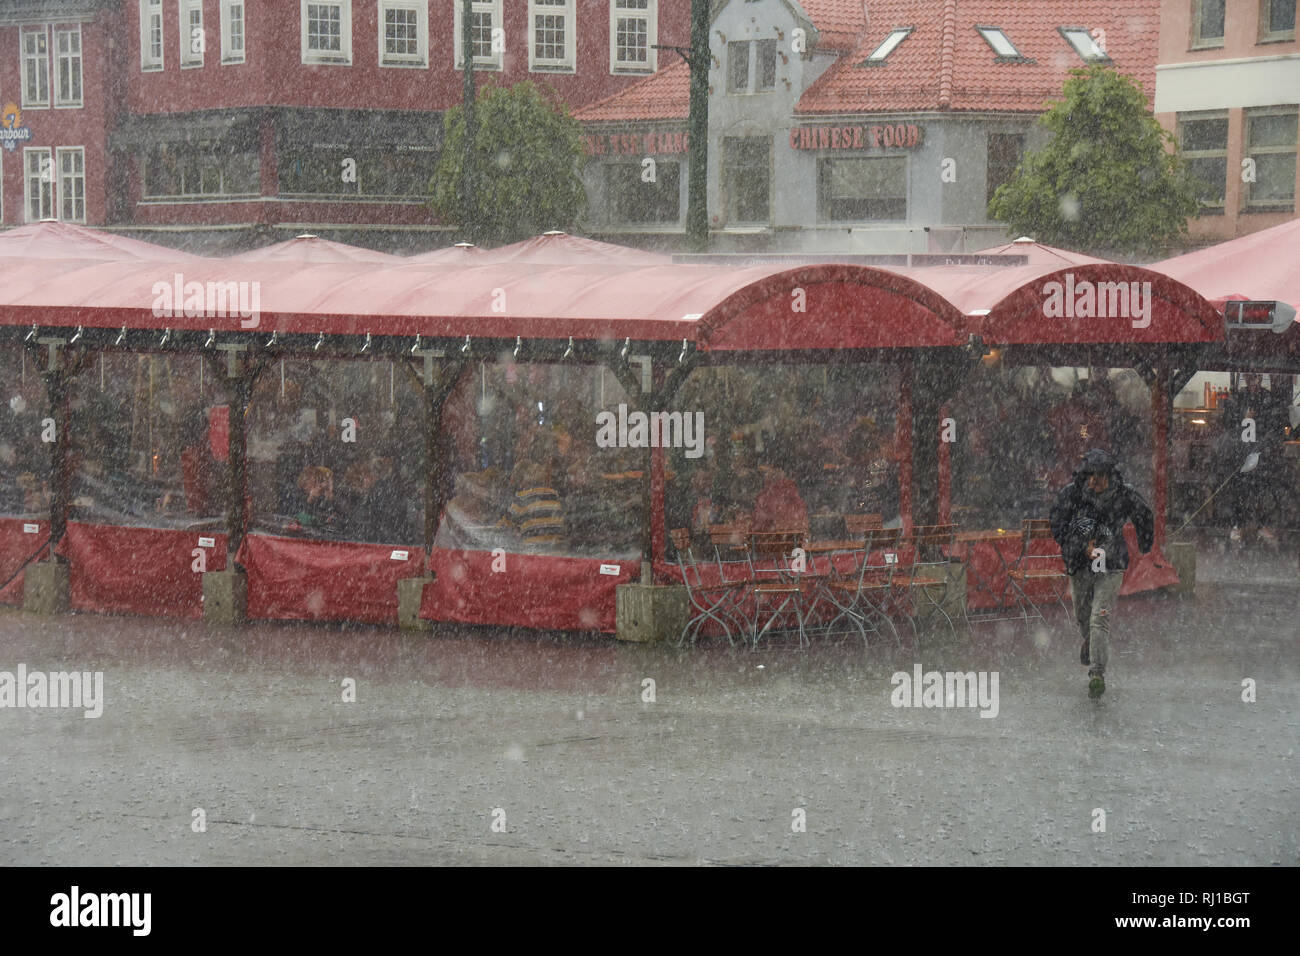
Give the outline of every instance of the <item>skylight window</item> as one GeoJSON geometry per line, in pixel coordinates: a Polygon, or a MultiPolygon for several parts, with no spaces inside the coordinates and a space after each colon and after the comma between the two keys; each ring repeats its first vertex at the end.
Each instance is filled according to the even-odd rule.
{"type": "Polygon", "coordinates": [[[1002,30],[995,27],[978,27],[976,28],[990,46],[999,57],[1014,58],[1020,59],[1022,56],[1002,30]]]}
{"type": "Polygon", "coordinates": [[[1102,44],[1092,31],[1082,28],[1059,28],[1062,34],[1082,59],[1088,62],[1101,62],[1110,60],[1102,44]]]}
{"type": "Polygon", "coordinates": [[[867,64],[874,64],[883,63],[893,50],[909,35],[913,28],[900,28],[892,30],[882,43],[863,61],[867,64]]]}

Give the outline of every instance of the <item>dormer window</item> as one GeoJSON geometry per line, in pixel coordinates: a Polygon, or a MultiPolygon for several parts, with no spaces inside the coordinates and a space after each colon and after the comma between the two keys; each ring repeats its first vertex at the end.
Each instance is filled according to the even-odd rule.
{"type": "Polygon", "coordinates": [[[1085,28],[1059,28],[1060,32],[1082,59],[1089,63],[1100,62],[1109,62],[1110,59],[1098,38],[1099,35],[1085,28]]]}
{"type": "Polygon", "coordinates": [[[1001,28],[988,26],[976,26],[977,30],[993,50],[999,59],[1020,60],[1026,59],[1016,48],[1001,28]]]}
{"type": "Polygon", "coordinates": [[[862,65],[874,65],[883,64],[887,58],[903,41],[912,31],[913,27],[893,29],[889,34],[864,61],[862,65]]]}

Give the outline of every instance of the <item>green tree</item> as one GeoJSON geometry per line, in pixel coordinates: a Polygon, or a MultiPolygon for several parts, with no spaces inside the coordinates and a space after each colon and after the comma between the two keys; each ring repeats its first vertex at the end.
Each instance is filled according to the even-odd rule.
{"type": "Polygon", "coordinates": [[[1030,236],[1042,242],[1106,257],[1147,257],[1167,250],[1187,237],[1187,220],[1198,212],[1197,183],[1187,171],[1170,134],[1148,113],[1146,97],[1135,81],[1110,69],[1096,65],[1072,71],[1064,86],[1062,100],[1053,102],[1039,121],[1053,136],[1042,149],[1027,154],[1012,178],[998,189],[989,204],[989,216],[1007,223],[1012,234],[1030,236]]]}
{"type": "Polygon", "coordinates": [[[488,87],[480,91],[476,101],[477,130],[472,173],[476,214],[466,217],[461,190],[463,164],[466,156],[463,105],[446,111],[444,147],[430,183],[432,208],[447,222],[457,225],[474,241],[486,244],[514,242],[553,229],[569,231],[578,223],[586,209],[586,193],[578,171],[584,156],[581,127],[562,102],[527,81],[511,87],[488,87]]]}

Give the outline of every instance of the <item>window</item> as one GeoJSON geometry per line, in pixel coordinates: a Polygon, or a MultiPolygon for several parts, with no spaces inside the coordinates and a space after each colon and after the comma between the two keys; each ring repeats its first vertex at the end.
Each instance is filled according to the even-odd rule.
{"type": "Polygon", "coordinates": [[[180,58],[181,69],[203,66],[206,39],[203,27],[202,0],[179,0],[180,58]]]}
{"type": "Polygon", "coordinates": [[[1296,0],[1260,0],[1260,18],[1259,37],[1261,42],[1295,40],[1295,24],[1297,8],[1296,0]]]}
{"type": "Polygon", "coordinates": [[[1097,40],[1092,31],[1086,28],[1059,28],[1060,32],[1081,58],[1087,62],[1109,62],[1110,58],[1097,40]]]}
{"type": "MultiPolygon", "coordinates": [[[[501,0],[473,0],[471,14],[471,28],[474,66],[497,70],[502,69],[503,36],[501,0]]],[[[463,4],[458,0],[451,0],[453,6],[454,38],[454,61],[456,69],[463,69],[462,12],[463,4]]]]}
{"type": "Polygon", "coordinates": [[[1009,59],[1024,59],[1002,29],[995,27],[976,27],[977,30],[993,50],[998,58],[1009,59]]]}
{"type": "Polygon", "coordinates": [[[245,7],[243,0],[222,0],[221,8],[222,51],[221,62],[225,64],[244,63],[246,50],[246,30],[245,7]]]}
{"type": "Polygon", "coordinates": [[[728,91],[734,93],[744,93],[749,91],[749,79],[750,43],[746,41],[733,41],[728,44],[728,91]]]}
{"type": "Polygon", "coordinates": [[[80,26],[73,28],[55,30],[56,72],[56,93],[55,106],[60,107],[82,107],[82,63],[80,26]]]}
{"type": "Polygon", "coordinates": [[[638,72],[653,73],[657,68],[657,51],[653,48],[657,41],[657,0],[612,0],[610,11],[610,33],[611,73],[638,72]]]}
{"type": "Polygon", "coordinates": [[[333,64],[350,65],[352,61],[351,0],[335,0],[331,2],[312,2],[301,0],[301,38],[302,62],[308,64],[333,64]]]}
{"type": "Polygon", "coordinates": [[[1178,115],[1178,136],[1181,153],[1190,174],[1196,179],[1200,206],[1200,215],[1222,214],[1225,204],[1227,171],[1228,117],[1226,112],[1183,114],[1178,115]]]}
{"type": "Polygon", "coordinates": [[[51,150],[47,148],[24,148],[24,171],[26,206],[26,222],[34,222],[54,217],[54,174],[51,150]]]}
{"type": "Polygon", "coordinates": [[[905,157],[881,157],[877,158],[823,159],[818,162],[818,197],[820,218],[829,221],[898,221],[906,219],[907,209],[906,161],[905,157]]]}
{"type": "Polygon", "coordinates": [[[427,67],[427,0],[381,0],[380,11],[379,61],[381,66],[396,67],[427,67]]]}
{"type": "Polygon", "coordinates": [[[554,70],[573,71],[575,64],[574,52],[575,48],[574,0],[530,0],[530,21],[529,70],[554,70]]]}
{"type": "Polygon", "coordinates": [[[46,27],[33,29],[23,29],[22,36],[22,104],[23,108],[40,107],[50,106],[48,35],[46,27]]]}
{"type": "Polygon", "coordinates": [[[1225,10],[1225,0],[1192,0],[1192,48],[1211,47],[1222,47],[1224,40],[1225,10]]]}
{"type": "Polygon", "coordinates": [[[192,145],[161,144],[154,147],[144,156],[143,194],[145,199],[194,198],[208,196],[257,196],[260,192],[260,174],[259,155],[256,150],[232,150],[213,143],[197,143],[192,145]]]}
{"type": "Polygon", "coordinates": [[[992,200],[997,188],[1011,179],[1023,156],[1025,138],[1024,134],[989,133],[987,145],[986,191],[986,204],[992,200]]]}
{"type": "Polygon", "coordinates": [[[723,141],[723,160],[722,169],[726,199],[727,220],[729,224],[768,223],[770,216],[770,160],[771,144],[770,137],[725,137],[723,141]]]}
{"type": "Polygon", "coordinates": [[[140,0],[140,25],[141,67],[142,71],[162,70],[164,65],[162,10],[162,0],[140,0]]]}
{"type": "Polygon", "coordinates": [[[1246,153],[1255,163],[1255,183],[1245,183],[1245,206],[1248,211],[1293,211],[1295,199],[1298,115],[1296,106],[1282,108],[1274,107],[1245,111],[1245,131],[1246,153]]]}
{"type": "Polygon", "coordinates": [[[57,148],[58,182],[58,218],[63,221],[81,223],[85,223],[85,189],[84,148],[57,148]]]}
{"type": "Polygon", "coordinates": [[[282,152],[277,160],[281,195],[389,200],[427,200],[429,183],[437,156],[433,149],[392,147],[364,149],[340,146],[329,147],[294,146],[282,152]],[[343,183],[337,173],[346,157],[356,160],[356,182],[343,183]]]}
{"type": "Polygon", "coordinates": [[[681,163],[656,160],[656,182],[643,182],[641,165],[622,163],[605,165],[605,185],[612,222],[619,224],[679,223],[681,210],[680,197],[681,163]]]}
{"type": "Polygon", "coordinates": [[[759,92],[775,90],[776,80],[777,39],[767,39],[757,41],[756,87],[759,92]]]}
{"type": "Polygon", "coordinates": [[[866,59],[862,65],[882,64],[898,45],[912,32],[913,28],[909,27],[892,30],[886,38],[866,59]]]}

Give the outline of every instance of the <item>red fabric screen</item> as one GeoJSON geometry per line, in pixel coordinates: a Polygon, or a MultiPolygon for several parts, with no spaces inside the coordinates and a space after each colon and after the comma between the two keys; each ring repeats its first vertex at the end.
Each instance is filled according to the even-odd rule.
{"type": "Polygon", "coordinates": [[[70,602],[73,609],[199,619],[203,614],[202,575],[193,569],[200,537],[212,539],[213,547],[203,547],[206,571],[223,570],[226,562],[226,536],[212,532],[113,526],[69,522],[66,535],[56,550],[68,559],[70,602]]]}
{"type": "Polygon", "coordinates": [[[493,552],[434,549],[430,565],[437,579],[425,587],[420,616],[435,620],[561,630],[599,631],[612,634],[615,629],[615,586],[639,580],[639,561],[633,562],[504,553],[498,560],[504,562],[504,570],[493,572],[493,552]],[[602,574],[601,567],[620,569],[618,575],[602,574]]]}
{"type": "Polygon", "coordinates": [[[387,624],[397,624],[397,581],[424,576],[424,550],[408,547],[406,560],[393,559],[393,546],[361,543],[285,538],[262,535],[247,535],[237,557],[248,573],[248,614],[249,618],[305,620],[345,620],[387,624]]]}
{"type": "MultiPolygon", "coordinates": [[[[48,538],[49,526],[47,521],[35,521],[18,518],[0,518],[0,586],[33,554],[39,544],[48,538]],[[38,529],[35,534],[23,531],[25,527],[34,527],[38,529]]],[[[0,587],[0,604],[22,605],[24,573],[20,573],[8,586],[0,587]]],[[[36,560],[48,558],[48,548],[44,548],[36,560]]]]}

